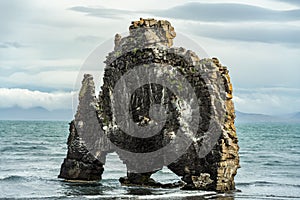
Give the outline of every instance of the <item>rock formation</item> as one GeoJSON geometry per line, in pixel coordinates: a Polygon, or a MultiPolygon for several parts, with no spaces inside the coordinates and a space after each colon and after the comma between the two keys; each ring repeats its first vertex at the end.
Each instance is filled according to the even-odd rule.
{"type": "Polygon", "coordinates": [[[164,20],[142,19],[134,21],[129,28],[129,36],[123,38],[116,33],[114,51],[107,56],[103,84],[97,99],[95,95],[94,83],[90,75],[85,75],[79,97],[79,105],[75,118],[70,125],[70,135],[68,141],[68,154],[62,165],[59,177],[69,180],[101,180],[106,153],[116,152],[127,168],[127,177],[120,178],[120,182],[125,185],[140,185],[164,187],[180,186],[184,189],[199,189],[204,190],[227,191],[235,189],[234,178],[239,167],[238,141],[234,124],[235,113],[232,98],[232,86],[227,68],[221,65],[217,58],[207,58],[201,59],[193,52],[180,47],[172,47],[176,33],[170,23],[164,20]],[[164,185],[156,182],[149,177],[165,165],[177,175],[181,177],[184,184],[178,183],[171,185],[164,185]]]}
{"type": "Polygon", "coordinates": [[[92,75],[85,75],[82,83],[82,87],[79,94],[79,103],[77,112],[74,119],[70,124],[69,132],[70,132],[67,144],[68,144],[68,151],[67,156],[64,161],[61,167],[61,171],[58,178],[64,178],[68,180],[93,181],[97,180],[101,180],[101,176],[104,170],[103,165],[105,163],[105,159],[106,153],[110,151],[110,147],[109,143],[105,139],[102,134],[100,125],[97,118],[96,110],[98,106],[97,100],[95,96],[95,88],[92,75]],[[91,147],[89,143],[85,143],[85,138],[88,138],[94,141],[91,147]],[[95,145],[96,145],[102,148],[94,149],[93,147],[95,145]]]}

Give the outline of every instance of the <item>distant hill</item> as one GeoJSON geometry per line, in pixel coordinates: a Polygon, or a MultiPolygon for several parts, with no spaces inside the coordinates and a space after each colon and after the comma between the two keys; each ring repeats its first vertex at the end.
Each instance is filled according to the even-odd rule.
{"type": "Polygon", "coordinates": [[[292,119],[296,119],[300,120],[300,112],[296,112],[298,113],[294,113],[291,117],[292,119]]]}
{"type": "Polygon", "coordinates": [[[11,108],[4,108],[0,109],[0,120],[49,120],[54,121],[52,120],[63,121],[71,121],[73,117],[73,114],[71,109],[61,110],[56,110],[50,111],[46,109],[41,107],[37,107],[28,109],[24,109],[19,107],[13,107],[11,108]]]}
{"type": "Polygon", "coordinates": [[[275,120],[273,116],[269,115],[260,114],[252,113],[245,113],[238,111],[235,112],[236,116],[236,121],[239,122],[258,122],[273,121],[275,120]]]}
{"type": "MultiPolygon", "coordinates": [[[[0,120],[50,120],[67,121],[71,121],[74,117],[71,109],[60,110],[56,110],[50,111],[46,109],[41,107],[37,107],[28,109],[24,109],[19,107],[14,107],[10,108],[4,108],[0,109],[0,120]]],[[[300,112],[297,112],[289,114],[278,116],[251,113],[247,113],[236,111],[236,123],[253,122],[300,122],[300,112]]]]}
{"type": "Polygon", "coordinates": [[[290,114],[282,115],[268,115],[252,113],[245,113],[238,111],[236,111],[236,122],[276,122],[300,122],[300,112],[290,114]]]}

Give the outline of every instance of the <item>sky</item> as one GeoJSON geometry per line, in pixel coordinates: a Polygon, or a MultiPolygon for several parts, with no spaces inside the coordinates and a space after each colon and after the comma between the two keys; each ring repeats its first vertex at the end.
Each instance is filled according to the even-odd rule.
{"type": "MultiPolygon", "coordinates": [[[[86,60],[97,47],[104,47],[109,52],[112,45],[112,39],[116,33],[126,33],[131,22],[141,17],[146,18],[166,19],[174,26],[177,33],[184,36],[202,48],[208,57],[218,57],[222,64],[228,66],[234,89],[234,101],[236,109],[243,112],[269,114],[276,115],[300,111],[300,1],[294,0],[255,0],[251,1],[241,0],[230,1],[204,0],[177,0],[169,1],[153,0],[149,1],[117,0],[55,0],[51,1],[41,0],[10,0],[0,2],[0,108],[18,107],[27,109],[37,107],[41,107],[49,110],[72,109],[72,98],[82,77],[83,66],[86,60]]],[[[99,71],[103,70],[103,60],[99,59],[99,71]]],[[[101,85],[101,77],[96,77],[96,82],[101,85]]]]}

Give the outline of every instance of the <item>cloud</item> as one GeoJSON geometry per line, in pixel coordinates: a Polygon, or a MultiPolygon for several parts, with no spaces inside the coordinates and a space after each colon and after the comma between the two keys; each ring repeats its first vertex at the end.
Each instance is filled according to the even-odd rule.
{"type": "MultiPolygon", "coordinates": [[[[300,26],[294,24],[295,22],[300,20],[300,9],[282,10],[274,10],[267,8],[257,6],[233,3],[202,3],[195,2],[184,4],[167,9],[156,11],[139,11],[144,14],[149,14],[162,17],[185,20],[183,25],[185,32],[191,31],[201,36],[224,40],[233,40],[251,42],[275,43],[284,44],[288,44],[294,47],[299,47],[300,39],[300,26]],[[289,23],[282,23],[284,22],[291,22],[289,23]]],[[[90,16],[105,18],[117,18],[124,14],[134,13],[133,11],[104,8],[95,8],[80,6],[76,7],[72,7],[71,10],[79,12],[83,12],[90,16]]]]}
{"type": "Polygon", "coordinates": [[[300,111],[300,89],[296,88],[288,88],[277,87],[273,88],[268,88],[246,89],[237,89],[234,95],[234,99],[235,105],[237,110],[244,112],[250,113],[254,113],[271,114],[271,115],[291,113],[300,111]]]}
{"type": "Polygon", "coordinates": [[[75,93],[76,92],[56,92],[50,93],[38,91],[34,91],[26,89],[14,88],[11,89],[7,88],[0,88],[0,108],[6,108],[15,107],[17,106],[25,109],[37,107],[42,107],[48,110],[65,109],[71,109],[72,107],[72,98],[75,93]]]}
{"type": "MultiPolygon", "coordinates": [[[[207,22],[227,22],[264,21],[280,22],[291,21],[295,21],[300,20],[300,9],[284,10],[274,10],[262,7],[244,4],[232,3],[202,3],[194,2],[184,4],[167,9],[156,11],[141,11],[141,13],[147,13],[158,16],[178,19],[198,21],[207,22]]],[[[120,18],[121,15],[129,15],[136,12],[131,11],[127,10],[113,9],[101,7],[102,8],[94,8],[82,6],[77,6],[69,9],[74,11],[86,13],[88,16],[92,16],[104,18],[112,18],[110,19],[120,18]]]]}
{"type": "Polygon", "coordinates": [[[19,48],[24,47],[26,46],[17,42],[0,42],[0,48],[19,48]]]}
{"type": "Polygon", "coordinates": [[[251,42],[274,43],[288,44],[295,47],[299,47],[300,41],[300,27],[284,24],[280,25],[274,24],[253,23],[247,24],[202,24],[198,24],[193,27],[190,23],[190,31],[198,35],[211,38],[225,40],[233,40],[251,42]]]}
{"type": "Polygon", "coordinates": [[[5,87],[32,88],[43,88],[43,89],[47,88],[49,89],[72,90],[74,87],[75,82],[77,77],[79,73],[78,71],[43,71],[41,72],[36,73],[20,72],[16,72],[6,77],[0,77],[0,81],[5,87]]]}
{"type": "Polygon", "coordinates": [[[89,16],[99,17],[103,18],[116,19],[120,19],[121,17],[121,15],[129,15],[133,12],[127,10],[113,9],[106,8],[102,7],[98,8],[94,8],[82,6],[74,6],[76,7],[71,7],[70,10],[86,13],[89,16]]]}
{"type": "Polygon", "coordinates": [[[287,3],[294,5],[300,5],[300,1],[298,0],[273,0],[276,1],[287,3]]]}
{"type": "Polygon", "coordinates": [[[229,3],[188,3],[174,7],[169,9],[158,11],[152,12],[159,16],[179,19],[199,21],[212,22],[229,22],[262,21],[271,21],[275,22],[282,21],[295,21],[300,20],[300,9],[288,10],[274,10],[256,6],[243,4],[229,3]]]}

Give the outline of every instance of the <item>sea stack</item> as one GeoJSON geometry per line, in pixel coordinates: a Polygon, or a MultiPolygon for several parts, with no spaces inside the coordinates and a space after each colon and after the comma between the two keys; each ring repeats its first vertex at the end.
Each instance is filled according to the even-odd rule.
{"type": "Polygon", "coordinates": [[[70,125],[70,135],[68,141],[68,154],[62,165],[59,177],[67,180],[90,181],[101,180],[106,154],[112,152],[116,152],[127,168],[127,177],[119,178],[122,185],[138,185],[156,187],[178,186],[182,189],[201,190],[211,190],[225,192],[235,189],[234,177],[239,167],[238,142],[234,123],[235,115],[234,106],[232,100],[233,91],[228,69],[220,63],[217,58],[199,58],[196,53],[183,47],[173,47],[173,39],[177,36],[171,23],[165,20],[142,19],[132,22],[129,28],[129,35],[123,38],[117,33],[115,37],[115,46],[113,51],[109,53],[105,61],[105,68],[102,87],[98,97],[96,97],[93,79],[91,75],[85,75],[79,97],[79,103],[77,113],[70,125]],[[151,175],[165,166],[181,178],[182,183],[166,185],[152,180],[151,175]]]}

